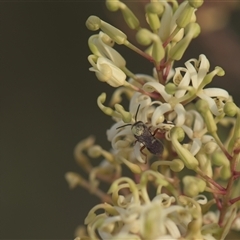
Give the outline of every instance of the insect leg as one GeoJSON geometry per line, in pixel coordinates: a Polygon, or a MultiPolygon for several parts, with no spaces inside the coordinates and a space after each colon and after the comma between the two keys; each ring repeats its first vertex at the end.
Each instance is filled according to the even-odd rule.
{"type": "Polygon", "coordinates": [[[159,129],[160,131],[160,128],[157,128],[153,133],[152,135],[155,136],[159,129]]]}

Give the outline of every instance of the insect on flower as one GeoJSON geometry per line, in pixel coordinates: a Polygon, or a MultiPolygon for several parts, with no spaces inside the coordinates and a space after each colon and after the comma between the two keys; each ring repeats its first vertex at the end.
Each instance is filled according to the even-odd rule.
{"type": "Polygon", "coordinates": [[[143,144],[143,145],[140,150],[140,151],[145,157],[147,162],[147,156],[144,152],[143,154],[143,150],[145,147],[149,150],[148,151],[155,155],[161,155],[163,151],[164,147],[162,142],[155,137],[155,135],[159,129],[156,129],[153,134],[151,132],[147,125],[145,124],[141,121],[137,121],[137,116],[140,106],[139,104],[138,106],[135,117],[135,123],[133,124],[128,124],[121,126],[115,129],[117,129],[122,128],[126,126],[131,126],[131,130],[133,134],[137,141],[143,144]]]}

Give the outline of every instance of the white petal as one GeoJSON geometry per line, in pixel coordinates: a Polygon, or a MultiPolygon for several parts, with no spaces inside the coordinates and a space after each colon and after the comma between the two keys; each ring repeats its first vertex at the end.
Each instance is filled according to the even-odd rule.
{"type": "Polygon", "coordinates": [[[203,89],[203,92],[210,97],[222,97],[226,99],[230,98],[229,97],[229,95],[227,91],[223,89],[219,88],[205,88],[207,89],[203,89]]]}
{"type": "Polygon", "coordinates": [[[165,225],[168,231],[172,237],[176,238],[176,239],[181,237],[181,235],[178,228],[174,222],[168,218],[165,220],[165,225]]]}
{"type": "Polygon", "coordinates": [[[190,151],[194,157],[197,153],[198,153],[201,148],[202,144],[201,140],[197,138],[194,138],[193,141],[190,151]]]}
{"type": "Polygon", "coordinates": [[[193,60],[196,61],[196,59],[190,59],[189,61],[185,62],[185,66],[187,67],[188,71],[189,72],[193,87],[196,89],[198,88],[199,84],[198,79],[198,75],[196,70],[192,63],[191,63],[193,60]]]}
{"type": "MultiPolygon", "coordinates": [[[[97,67],[100,73],[106,76],[106,80],[104,79],[108,84],[114,87],[122,86],[125,83],[126,75],[123,71],[114,65],[113,62],[103,57],[99,57],[97,61],[97,67]]],[[[98,80],[102,81],[101,79],[98,80]]]]}
{"type": "MultiPolygon", "coordinates": [[[[178,86],[179,88],[184,87],[185,87],[189,86],[190,80],[190,75],[188,71],[187,72],[186,68],[176,68],[176,72],[174,78],[178,72],[178,74],[181,74],[180,71],[184,71],[185,72],[184,76],[178,86]]],[[[174,96],[178,98],[179,98],[185,95],[185,94],[187,90],[182,89],[184,90],[179,89],[181,90],[177,90],[174,96]]]]}
{"type": "Polygon", "coordinates": [[[100,32],[99,35],[99,46],[101,43],[102,48],[99,48],[102,50],[102,54],[106,57],[113,61],[116,66],[120,68],[124,67],[126,65],[126,61],[125,60],[116,50],[104,43],[102,39],[107,36],[108,37],[110,37],[102,32],[100,32]]]}
{"type": "Polygon", "coordinates": [[[209,70],[210,65],[208,60],[205,55],[201,54],[199,57],[200,67],[199,65],[198,74],[198,80],[199,84],[200,84],[206,75],[209,70]]]}
{"type": "Polygon", "coordinates": [[[193,130],[194,132],[201,131],[204,127],[205,124],[203,119],[201,115],[196,111],[195,110],[191,110],[191,112],[194,112],[195,117],[194,121],[193,130]]]}
{"type": "Polygon", "coordinates": [[[156,91],[161,94],[161,95],[164,99],[167,102],[172,96],[166,93],[165,88],[165,86],[157,82],[147,82],[149,83],[145,83],[143,87],[144,90],[148,92],[151,92],[156,91]]]}
{"type": "Polygon", "coordinates": [[[142,147],[140,143],[139,142],[136,142],[135,146],[134,144],[134,154],[136,158],[139,162],[144,163],[146,162],[145,156],[142,155],[140,151],[141,147],[142,147]]]}
{"type": "Polygon", "coordinates": [[[188,136],[191,140],[193,136],[193,130],[189,127],[185,125],[180,126],[182,127],[184,131],[188,136]]]}
{"type": "Polygon", "coordinates": [[[175,121],[176,126],[182,126],[184,124],[185,120],[185,116],[186,112],[183,106],[183,105],[178,103],[178,104],[175,105],[174,109],[177,114],[177,117],[175,121]]]}
{"type": "Polygon", "coordinates": [[[153,127],[157,127],[159,123],[159,120],[162,120],[164,114],[169,111],[173,109],[172,108],[171,105],[167,103],[163,103],[162,105],[156,108],[152,116],[151,122],[153,127]]]}
{"type": "Polygon", "coordinates": [[[202,99],[206,100],[208,103],[210,109],[213,114],[217,116],[220,114],[218,110],[218,108],[215,101],[210,97],[201,91],[202,92],[200,92],[196,95],[202,99]]]}

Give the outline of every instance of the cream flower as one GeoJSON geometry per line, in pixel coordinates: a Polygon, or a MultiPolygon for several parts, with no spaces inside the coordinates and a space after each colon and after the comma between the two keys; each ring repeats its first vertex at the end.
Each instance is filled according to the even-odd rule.
{"type": "Polygon", "coordinates": [[[95,72],[96,75],[99,80],[103,82],[107,82],[110,86],[114,87],[118,87],[123,85],[125,84],[126,74],[120,69],[111,61],[104,57],[99,57],[96,59],[97,58],[93,55],[90,55],[88,58],[89,61],[92,66],[89,70],[95,72]]]}
{"type": "Polygon", "coordinates": [[[95,55],[99,57],[104,57],[112,61],[116,67],[117,66],[119,68],[125,67],[126,63],[125,59],[114,49],[112,47],[114,44],[113,40],[106,34],[100,31],[99,34],[93,35],[90,37],[88,42],[89,46],[89,47],[93,53],[95,55]]]}

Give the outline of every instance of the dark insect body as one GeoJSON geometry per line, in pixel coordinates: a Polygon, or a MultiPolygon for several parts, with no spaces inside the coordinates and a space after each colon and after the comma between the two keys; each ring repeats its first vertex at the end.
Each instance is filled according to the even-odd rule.
{"type": "Polygon", "coordinates": [[[137,141],[143,144],[143,145],[140,150],[142,154],[146,157],[146,161],[147,160],[147,156],[144,152],[143,154],[143,150],[145,147],[149,150],[148,151],[155,155],[161,155],[163,151],[164,147],[161,141],[156,138],[155,135],[159,129],[156,129],[153,134],[152,134],[147,126],[141,121],[137,121],[137,115],[139,110],[140,105],[139,105],[135,116],[135,120],[136,122],[133,124],[128,124],[118,127],[117,129],[127,126],[131,126],[131,130],[133,134],[137,141]]]}

